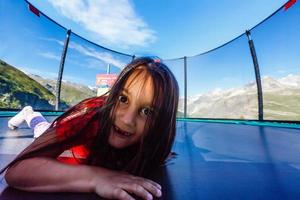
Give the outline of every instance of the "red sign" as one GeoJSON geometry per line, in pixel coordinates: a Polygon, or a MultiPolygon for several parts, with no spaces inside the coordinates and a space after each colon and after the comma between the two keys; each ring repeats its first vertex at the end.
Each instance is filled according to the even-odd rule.
{"type": "Polygon", "coordinates": [[[112,86],[116,80],[118,76],[117,74],[97,74],[96,77],[96,85],[99,86],[103,86],[112,87],[112,86]]]}

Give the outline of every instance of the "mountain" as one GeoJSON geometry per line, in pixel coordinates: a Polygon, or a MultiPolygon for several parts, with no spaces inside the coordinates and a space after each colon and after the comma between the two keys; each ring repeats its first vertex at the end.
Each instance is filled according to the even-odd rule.
{"type": "MultiPolygon", "coordinates": [[[[256,83],[253,81],[243,86],[229,89],[216,89],[206,93],[188,97],[187,102],[187,111],[188,117],[205,118],[249,119],[257,119],[258,109],[256,83]]],[[[26,74],[1,60],[0,61],[0,108],[21,108],[27,105],[31,105],[36,109],[42,109],[53,110],[55,102],[55,90],[56,80],[48,79],[32,74],[26,74]]],[[[268,76],[262,78],[264,113],[264,119],[277,120],[300,120],[300,75],[291,74],[281,78],[275,78],[268,76]]],[[[84,99],[89,97],[96,96],[96,88],[66,81],[62,81],[61,98],[62,102],[59,109],[66,109],[84,99]]],[[[177,117],[183,117],[183,99],[180,99],[177,117]]]]}
{"type": "MultiPolygon", "coordinates": [[[[0,108],[21,108],[27,105],[32,105],[36,109],[54,109],[55,96],[48,90],[21,71],[1,60],[0,61],[0,108]]],[[[66,106],[65,104],[62,106],[66,106]]]]}
{"type": "MultiPolygon", "coordinates": [[[[61,100],[65,102],[69,105],[72,106],[76,104],[80,101],[84,99],[96,96],[97,92],[96,88],[95,87],[87,86],[67,81],[63,80],[62,82],[61,89],[61,100]]],[[[30,77],[42,85],[54,94],[55,94],[56,80],[51,79],[47,79],[37,75],[32,74],[28,74],[30,77]]]]}
{"type": "MultiPolygon", "coordinates": [[[[55,92],[56,80],[44,78],[40,76],[32,74],[26,74],[14,67],[1,60],[0,61],[0,108],[6,108],[19,109],[27,105],[30,105],[34,107],[34,109],[53,110],[55,105],[55,92]]],[[[61,102],[59,106],[60,109],[64,110],[84,99],[89,97],[96,96],[96,89],[91,87],[78,84],[66,81],[62,81],[61,90],[61,102]]]]}
{"type": "MultiPolygon", "coordinates": [[[[188,117],[217,118],[257,119],[258,106],[257,99],[256,82],[251,82],[242,87],[223,90],[219,89],[200,95],[189,97],[187,101],[187,109],[188,117]]],[[[300,120],[300,96],[300,76],[290,74],[288,76],[276,79],[268,76],[262,78],[263,97],[264,109],[264,118],[272,120],[300,120]]],[[[183,112],[183,101],[181,98],[179,111],[183,112]]]]}
{"type": "Polygon", "coordinates": [[[299,89],[300,84],[300,80],[299,76],[291,74],[290,74],[287,76],[279,79],[279,82],[284,85],[291,87],[298,87],[299,89]]]}

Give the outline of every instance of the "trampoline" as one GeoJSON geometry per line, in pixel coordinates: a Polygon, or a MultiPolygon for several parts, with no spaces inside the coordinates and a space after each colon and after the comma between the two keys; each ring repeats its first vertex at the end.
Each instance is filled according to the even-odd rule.
{"type": "MultiPolygon", "coordinates": [[[[163,188],[163,195],[161,199],[256,199],[300,199],[300,145],[298,141],[300,140],[300,129],[296,128],[290,128],[226,123],[217,123],[182,120],[177,122],[177,135],[173,149],[176,154],[176,156],[167,162],[166,165],[155,171],[151,174],[150,178],[160,183],[163,188]]],[[[1,168],[10,161],[20,151],[33,140],[30,129],[24,126],[17,130],[9,130],[6,125],[9,118],[1,116],[0,121],[1,128],[0,143],[1,152],[0,157],[1,168]]],[[[91,194],[63,193],[54,193],[50,194],[44,193],[25,192],[8,187],[2,176],[1,179],[1,195],[0,199],[97,199],[97,195],[91,194]]],[[[52,120],[55,118],[47,116],[48,120],[52,120]]]]}
{"type": "MultiPolygon", "coordinates": [[[[291,0],[258,24],[225,44],[197,55],[163,60],[169,67],[178,81],[180,97],[178,113],[177,128],[177,134],[173,148],[174,156],[163,166],[152,173],[149,178],[162,184],[162,199],[174,200],[193,199],[300,199],[300,91],[299,50],[300,42],[299,13],[300,5],[291,0]]],[[[0,31],[1,44],[0,57],[0,168],[4,167],[21,151],[33,141],[33,134],[25,124],[16,130],[8,129],[7,122],[18,110],[26,105],[31,105],[36,110],[49,112],[45,116],[51,122],[63,111],[84,99],[96,95],[95,90],[100,88],[94,83],[98,73],[107,73],[118,74],[125,63],[130,62],[136,56],[122,53],[102,46],[86,39],[57,23],[25,0],[23,1],[2,1],[0,8],[0,20],[4,31],[0,31]],[[21,67],[26,66],[29,74],[23,73],[21,67]],[[16,43],[20,43],[22,48],[16,48],[16,43]],[[61,55],[61,59],[56,59],[56,55],[61,55]],[[27,34],[14,34],[21,31],[27,34]],[[12,37],[14,42],[9,43],[12,37]],[[39,48],[34,45],[39,43],[39,48]]],[[[5,199],[50,199],[100,199],[96,194],[70,193],[48,193],[26,192],[9,187],[1,174],[0,179],[0,200],[5,199]]]]}

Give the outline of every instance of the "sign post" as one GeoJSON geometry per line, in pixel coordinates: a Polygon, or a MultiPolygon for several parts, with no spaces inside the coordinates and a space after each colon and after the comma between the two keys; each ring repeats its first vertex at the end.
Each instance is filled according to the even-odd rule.
{"type": "Polygon", "coordinates": [[[116,80],[118,76],[117,74],[97,74],[96,77],[97,94],[97,96],[100,96],[106,94],[113,85],[116,80]]]}

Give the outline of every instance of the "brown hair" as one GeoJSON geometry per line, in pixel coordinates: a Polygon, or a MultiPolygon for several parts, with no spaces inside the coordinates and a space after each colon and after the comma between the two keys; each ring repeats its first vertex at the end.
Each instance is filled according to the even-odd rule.
{"type": "MultiPolygon", "coordinates": [[[[97,114],[93,117],[97,117],[100,124],[96,136],[90,148],[90,152],[87,159],[87,164],[101,166],[111,169],[119,170],[123,170],[136,175],[145,175],[154,168],[164,163],[170,152],[174,141],[176,129],[176,117],[179,94],[177,81],[172,73],[166,65],[156,59],[146,57],[142,57],[134,60],[123,69],[110,91],[104,106],[96,110],[97,114]],[[152,80],[154,88],[154,98],[152,104],[154,111],[151,116],[147,119],[144,136],[139,143],[121,150],[111,147],[108,142],[108,137],[112,126],[114,109],[121,91],[128,79],[137,69],[146,71],[146,73],[152,80]]],[[[5,168],[1,170],[1,173],[8,167],[21,160],[41,154],[45,150],[55,147],[63,148],[70,147],[80,138],[80,135],[85,134],[84,131],[80,131],[63,141],[58,142],[56,137],[50,134],[55,127],[51,126],[45,135],[49,134],[49,137],[44,136],[44,140],[35,145],[31,145],[14,160],[5,168]]],[[[61,120],[70,113],[82,109],[78,104],[58,118],[52,125],[61,120]]]]}

